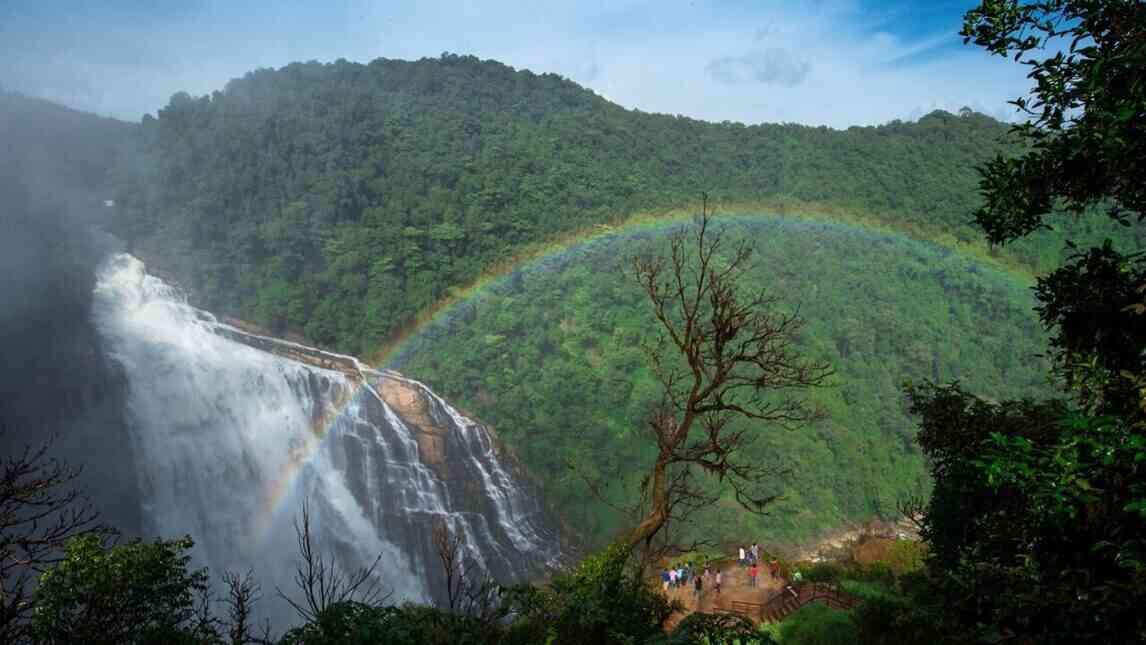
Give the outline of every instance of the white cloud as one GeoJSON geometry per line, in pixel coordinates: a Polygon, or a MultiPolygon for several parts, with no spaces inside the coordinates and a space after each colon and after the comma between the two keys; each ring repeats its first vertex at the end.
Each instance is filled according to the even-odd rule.
{"type": "Polygon", "coordinates": [[[910,118],[939,107],[954,111],[965,105],[996,115],[1006,115],[1006,101],[1026,90],[1023,67],[969,47],[944,56],[936,53],[958,36],[941,32],[910,39],[887,33],[888,17],[863,15],[855,3],[846,1],[774,3],[748,9],[679,0],[561,0],[554,2],[496,0],[474,3],[427,0],[405,3],[352,0],[304,15],[283,10],[256,16],[206,10],[175,23],[157,21],[93,28],[74,21],[46,35],[39,26],[12,20],[0,33],[11,45],[0,61],[0,84],[82,108],[134,120],[163,106],[174,91],[203,94],[254,68],[283,65],[294,60],[345,58],[365,62],[379,57],[412,59],[448,51],[500,60],[515,67],[562,74],[627,107],[714,120],[757,122],[794,122],[841,127],[910,118]]]}
{"type": "Polygon", "coordinates": [[[752,51],[742,56],[732,57],[724,56],[711,60],[705,69],[713,79],[723,83],[732,84],[756,81],[762,83],[771,83],[788,87],[794,86],[802,82],[807,75],[809,67],[808,62],[798,58],[786,49],[773,47],[765,49],[752,51]]]}

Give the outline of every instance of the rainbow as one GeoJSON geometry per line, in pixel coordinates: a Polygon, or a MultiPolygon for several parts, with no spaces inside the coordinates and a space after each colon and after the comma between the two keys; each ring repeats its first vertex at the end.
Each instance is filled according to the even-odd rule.
{"type": "MultiPolygon", "coordinates": [[[[387,366],[409,349],[422,331],[444,320],[458,307],[474,300],[514,272],[532,267],[595,243],[610,242],[649,232],[663,232],[690,222],[696,214],[696,209],[677,209],[636,214],[610,224],[597,224],[527,248],[517,255],[496,264],[465,286],[451,289],[448,295],[425,310],[370,357],[370,365],[387,366]]],[[[739,203],[719,206],[714,219],[731,223],[784,219],[829,224],[854,230],[907,238],[944,247],[1008,274],[1025,283],[1033,281],[1030,269],[1003,258],[993,257],[984,243],[962,243],[947,232],[904,226],[892,220],[805,202],[779,200],[770,202],[739,203]]],[[[368,388],[375,397],[382,398],[368,377],[385,375],[359,363],[363,379],[357,388],[350,389],[312,428],[307,441],[266,488],[266,504],[255,525],[259,535],[266,535],[281,514],[300,474],[328,439],[333,425],[363,388],[368,388]]],[[[355,361],[354,357],[341,357],[355,361]]]]}
{"type": "Polygon", "coordinates": [[[279,338],[264,335],[254,330],[225,322],[213,321],[212,325],[217,334],[234,341],[317,368],[332,372],[331,378],[341,380],[345,386],[334,389],[335,397],[319,416],[312,418],[308,431],[301,433],[302,445],[292,446],[292,452],[277,474],[266,482],[262,498],[264,502],[254,518],[253,526],[257,536],[265,537],[277,518],[284,503],[306,465],[312,462],[321,447],[330,437],[332,427],[345,413],[348,406],[362,393],[364,388],[382,402],[381,396],[372,382],[371,378],[386,377],[385,373],[373,370],[353,356],[335,353],[279,338]]]}
{"type": "MultiPolygon", "coordinates": [[[[369,388],[373,391],[373,386],[365,380],[356,387],[348,388],[320,418],[315,420],[308,433],[304,433],[304,442],[294,450],[290,458],[280,469],[276,476],[267,481],[263,496],[264,504],[254,519],[253,527],[257,536],[266,537],[282,513],[291,492],[295,490],[295,484],[306,465],[310,464],[331,436],[331,429],[336,422],[345,412],[350,403],[357,397],[362,388],[369,388]]],[[[296,504],[290,507],[293,512],[297,512],[301,509],[296,504]]]]}
{"type": "MultiPolygon", "coordinates": [[[[370,364],[385,366],[417,337],[419,332],[444,318],[457,306],[478,297],[490,287],[521,267],[530,265],[597,241],[610,241],[641,231],[663,229],[689,221],[691,213],[680,210],[631,218],[622,225],[599,225],[555,241],[535,246],[509,261],[498,264],[464,287],[451,290],[450,294],[419,315],[413,324],[407,326],[379,351],[371,355],[370,364]]],[[[300,475],[313,460],[330,436],[332,426],[364,387],[381,400],[381,396],[369,381],[368,375],[383,376],[365,365],[360,365],[363,379],[358,388],[349,389],[321,418],[317,419],[307,435],[305,443],[297,448],[294,455],[266,485],[263,497],[265,501],[254,521],[255,535],[265,537],[288,507],[295,511],[294,506],[288,504],[300,475]]],[[[262,337],[275,342],[290,342],[262,337]]],[[[356,362],[353,357],[341,357],[356,362]]]]}
{"type": "MultiPolygon", "coordinates": [[[[371,356],[371,364],[389,366],[406,351],[421,332],[439,323],[459,306],[481,296],[490,287],[515,272],[555,258],[589,244],[626,238],[645,232],[663,231],[690,222],[700,209],[678,209],[638,213],[610,224],[597,224],[527,248],[516,256],[497,263],[467,285],[450,289],[448,294],[423,311],[409,324],[399,330],[371,356]]],[[[946,248],[1010,275],[1026,283],[1033,282],[1031,269],[1012,260],[992,255],[984,242],[963,242],[947,231],[904,224],[892,218],[859,213],[826,205],[786,199],[776,199],[771,201],[745,202],[718,205],[714,217],[716,221],[737,222],[764,221],[782,219],[830,224],[867,232],[908,238],[946,248]]]]}

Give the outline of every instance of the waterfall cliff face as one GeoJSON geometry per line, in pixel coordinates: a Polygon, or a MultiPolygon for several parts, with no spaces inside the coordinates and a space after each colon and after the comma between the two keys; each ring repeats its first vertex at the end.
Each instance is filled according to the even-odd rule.
{"type": "Polygon", "coordinates": [[[370,370],[352,358],[242,331],[188,305],[176,290],[146,273],[140,260],[121,254],[110,258],[98,275],[94,307],[97,328],[127,376],[128,419],[140,479],[146,532],[167,536],[189,534],[197,541],[195,558],[214,571],[254,568],[265,588],[289,587],[296,549],[293,522],[307,499],[318,542],[348,569],[371,563],[380,554],[379,574],[395,600],[433,601],[438,592],[441,574],[431,538],[433,527],[442,525],[463,538],[470,566],[479,566],[503,583],[541,576],[559,563],[560,533],[513,460],[501,455],[488,429],[463,415],[423,385],[394,372],[370,370]]]}

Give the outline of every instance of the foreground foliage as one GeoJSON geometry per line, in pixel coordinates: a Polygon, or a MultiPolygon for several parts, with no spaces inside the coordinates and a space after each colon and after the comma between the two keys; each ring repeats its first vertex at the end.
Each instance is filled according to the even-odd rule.
{"type": "Polygon", "coordinates": [[[812,603],[801,608],[782,622],[779,627],[780,637],[779,642],[783,645],[843,645],[858,642],[858,635],[856,627],[847,611],[829,608],[820,603],[812,603]]]}
{"type": "Polygon", "coordinates": [[[90,534],[74,538],[68,543],[64,559],[42,576],[36,595],[31,635],[35,642],[56,644],[81,643],[100,645],[167,643],[201,643],[215,637],[213,622],[208,610],[196,601],[205,602],[208,580],[207,570],[187,570],[190,557],[187,552],[193,544],[190,538],[148,543],[139,541],[110,546],[99,536],[90,534]]]}
{"type": "MultiPolygon", "coordinates": [[[[0,458],[0,642],[16,641],[25,635],[34,604],[32,598],[36,589],[37,577],[51,569],[60,560],[60,554],[72,539],[84,536],[97,540],[109,531],[98,523],[98,516],[88,501],[73,487],[79,474],[79,469],[49,457],[49,444],[36,449],[27,446],[20,452],[0,458]]],[[[6,430],[0,424],[0,439],[6,430]]]]}
{"type": "Polygon", "coordinates": [[[679,622],[670,635],[656,641],[657,645],[690,645],[696,643],[705,643],[711,645],[736,643],[740,645],[770,645],[775,642],[769,635],[762,633],[749,620],[734,614],[693,612],[679,622]]]}
{"type": "Polygon", "coordinates": [[[1143,40],[1146,6],[1134,0],[1045,0],[1034,2],[992,0],[967,13],[962,35],[993,54],[1019,60],[1030,69],[1028,76],[1033,82],[1032,95],[1012,101],[1028,119],[1011,129],[1028,150],[1020,156],[1001,154],[982,167],[981,188],[985,203],[976,213],[976,220],[992,242],[1008,242],[1043,228],[1057,207],[1078,215],[1093,207],[1102,207],[1108,216],[1123,223],[1141,222],[1146,209],[1146,123],[1146,86],[1141,75],[1146,66],[1146,45],[1143,40]]]}
{"type": "Polygon", "coordinates": [[[79,537],[69,545],[68,559],[44,577],[35,603],[35,629],[14,643],[180,643],[208,645],[279,645],[472,644],[534,645],[538,643],[684,645],[827,645],[857,642],[901,642],[904,630],[885,631],[907,608],[906,590],[913,574],[898,575],[885,565],[821,564],[806,570],[809,579],[838,583],[864,602],[853,612],[830,609],[815,603],[800,609],[779,624],[759,627],[736,615],[695,613],[684,618],[670,633],[663,632],[663,622],[680,607],[668,601],[640,572],[638,560],[626,545],[615,545],[591,556],[543,585],[522,585],[499,589],[497,605],[488,616],[460,613],[447,607],[411,604],[391,605],[347,599],[326,605],[314,616],[276,639],[266,632],[256,636],[235,620],[235,613],[220,618],[217,600],[205,595],[206,571],[187,569],[190,539],[119,545],[79,537]]]}
{"type": "MultiPolygon", "coordinates": [[[[931,459],[936,488],[924,520],[924,534],[933,550],[927,578],[908,609],[887,614],[888,627],[911,625],[918,642],[997,642],[1004,639],[1041,643],[1140,642],[1146,639],[1146,497],[1146,328],[1146,265],[1139,248],[1121,249],[1111,242],[1076,252],[1063,266],[1039,280],[1036,292],[1041,320],[1052,333],[1050,345],[1055,375],[1065,394],[1061,401],[984,401],[956,385],[909,388],[912,408],[922,418],[921,445],[931,459]]],[[[988,1],[969,13],[963,34],[991,51],[1024,59],[1036,84],[1030,103],[1033,120],[1014,129],[1031,147],[1025,157],[996,159],[982,170],[985,204],[976,217],[993,241],[1010,241],[1040,227],[1057,204],[1077,212],[1094,205],[1129,227],[1144,220],[1141,168],[1145,143],[1146,87],[1141,75],[1146,56],[1146,4],[1116,0],[1055,0],[1029,3],[988,1]],[[1040,59],[1046,45],[1061,52],[1040,59]]]]}
{"type": "Polygon", "coordinates": [[[675,608],[644,576],[627,545],[617,544],[583,560],[573,571],[556,576],[546,587],[524,587],[511,592],[511,601],[515,612],[520,616],[510,628],[508,637],[511,642],[529,643],[553,641],[590,645],[598,643],[640,643],[661,633],[663,623],[675,608]]]}
{"type": "MultiPolygon", "coordinates": [[[[255,605],[261,596],[257,582],[247,575],[224,574],[228,597],[220,599],[211,592],[207,569],[190,569],[191,538],[118,544],[98,534],[83,534],[68,540],[63,559],[47,565],[34,591],[23,598],[31,616],[8,623],[6,643],[64,644],[164,644],[303,645],[394,643],[428,644],[487,643],[526,644],[554,642],[590,645],[601,643],[645,643],[663,636],[662,624],[677,608],[643,574],[629,547],[617,544],[587,557],[571,569],[556,574],[547,584],[495,588],[492,602],[479,612],[451,606],[387,605],[380,596],[358,593],[340,594],[300,612],[304,623],[286,632],[279,640],[272,639],[269,627],[256,630],[255,605]]],[[[333,569],[317,571],[315,579],[299,579],[296,594],[329,587],[338,580],[333,569]]],[[[300,571],[307,567],[309,536],[300,527],[300,571]]]]}

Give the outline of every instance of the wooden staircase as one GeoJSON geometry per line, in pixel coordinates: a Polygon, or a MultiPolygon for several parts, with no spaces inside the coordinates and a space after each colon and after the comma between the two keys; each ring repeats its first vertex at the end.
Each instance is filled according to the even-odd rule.
{"type": "Polygon", "coordinates": [[[732,601],[722,610],[741,615],[752,620],[764,623],[774,623],[779,622],[798,609],[813,602],[822,602],[829,607],[839,609],[850,610],[860,603],[859,599],[839,589],[838,584],[822,583],[803,583],[799,585],[788,585],[763,604],[739,601],[732,601]]]}

